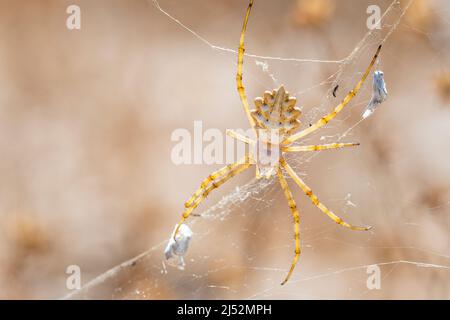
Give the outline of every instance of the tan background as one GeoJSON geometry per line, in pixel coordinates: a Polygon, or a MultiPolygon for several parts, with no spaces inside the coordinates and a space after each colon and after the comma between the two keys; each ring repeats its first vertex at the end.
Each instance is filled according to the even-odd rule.
{"type": "MultiPolygon", "coordinates": [[[[57,298],[69,293],[65,286],[67,265],[80,265],[83,283],[122,262],[166,240],[180,216],[184,200],[217,165],[174,165],[170,158],[170,133],[177,128],[192,129],[194,120],[202,120],[206,128],[247,128],[235,86],[235,55],[210,48],[145,1],[4,1],[0,1],[0,274],[0,298],[57,298]],[[82,30],[69,32],[65,26],[67,5],[75,3],[82,8],[82,30]]],[[[110,298],[385,298],[450,298],[449,220],[450,206],[450,135],[449,4],[443,1],[416,1],[383,49],[382,60],[390,97],[371,118],[357,126],[347,140],[362,142],[358,149],[323,152],[300,169],[308,183],[332,209],[354,223],[374,225],[371,233],[355,233],[339,227],[322,214],[291,184],[301,208],[303,252],[291,283],[282,288],[278,286],[291,262],[293,252],[291,216],[277,184],[258,198],[233,207],[233,215],[223,223],[217,219],[193,226],[195,234],[185,272],[163,268],[163,244],[156,248],[146,263],[153,268],[137,269],[142,276],[120,279],[124,286],[107,288],[100,296],[110,298]],[[365,265],[382,262],[382,290],[368,291],[365,284],[367,276],[365,265]],[[416,262],[435,264],[435,268],[419,266],[416,262]]],[[[256,1],[247,36],[249,52],[265,56],[298,57],[332,60],[344,59],[366,32],[366,7],[375,1],[276,1],[256,1]]],[[[235,50],[247,1],[187,1],[161,0],[162,7],[212,43],[235,50]]],[[[338,64],[267,61],[270,73],[300,99],[306,111],[319,104],[329,85],[314,87],[338,69],[338,64]]],[[[251,99],[278,84],[251,59],[246,59],[246,85],[251,99]]],[[[370,96],[370,82],[355,105],[332,128],[342,133],[356,122],[370,96]]],[[[214,204],[221,197],[253,177],[252,170],[217,192],[202,209],[214,204]]],[[[346,84],[357,82],[358,73],[344,74],[346,84]]],[[[391,2],[376,1],[383,10],[391,2]]],[[[362,56],[363,67],[373,50],[362,56]]],[[[324,105],[328,111],[336,101],[324,105]]]]}

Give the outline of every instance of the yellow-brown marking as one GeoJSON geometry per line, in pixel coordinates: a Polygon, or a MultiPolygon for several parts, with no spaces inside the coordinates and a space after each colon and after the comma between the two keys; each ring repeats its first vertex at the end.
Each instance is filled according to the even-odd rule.
{"type": "Polygon", "coordinates": [[[303,191],[311,200],[313,204],[319,208],[320,210],[326,214],[334,221],[338,224],[353,230],[362,231],[366,231],[371,229],[370,225],[369,227],[354,226],[349,224],[336,215],[325,206],[319,200],[313,193],[311,189],[304,182],[295,172],[290,165],[286,162],[283,157],[280,161],[282,166],[288,173],[291,177],[303,191]]]}
{"type": "Polygon", "coordinates": [[[365,81],[375,63],[381,49],[383,45],[379,45],[379,46],[369,65],[365,71],[362,77],[353,90],[351,90],[339,105],[335,107],[334,111],[323,117],[311,126],[287,138],[282,144],[289,144],[315,131],[326,124],[338,114],[352,99],[358,92],[365,81]]]}
{"type": "Polygon", "coordinates": [[[332,149],[347,147],[358,146],[361,144],[357,143],[332,143],[330,144],[318,145],[298,146],[294,146],[282,147],[282,151],[287,152],[299,152],[314,151],[318,151],[332,149]]]}
{"type": "MultiPolygon", "coordinates": [[[[236,175],[244,171],[253,165],[249,162],[249,157],[248,155],[244,157],[244,161],[240,161],[233,164],[232,167],[227,174],[222,176],[220,180],[213,182],[211,186],[207,187],[208,183],[204,184],[202,182],[202,187],[195,193],[193,197],[188,201],[190,205],[186,207],[181,219],[178,224],[173,237],[176,241],[176,236],[182,223],[188,218],[194,209],[198,207],[203,200],[208,196],[210,192],[219,187],[227,181],[236,175]],[[196,196],[199,192],[202,195],[196,196]]],[[[207,181],[209,177],[208,178],[203,181],[207,181]]]]}
{"type": "Polygon", "coordinates": [[[294,222],[295,254],[291,267],[286,277],[280,285],[284,285],[290,278],[298,260],[300,253],[301,253],[300,248],[300,219],[296,204],[294,200],[291,192],[280,168],[278,168],[277,173],[280,183],[288,202],[290,210],[291,210],[294,222]]]}
{"type": "MultiPolygon", "coordinates": [[[[311,133],[325,125],[337,115],[352,99],[358,92],[368,76],[376,60],[381,49],[380,45],[360,80],[333,111],[319,120],[308,128],[294,134],[300,125],[300,110],[295,107],[296,98],[290,96],[283,86],[272,91],[266,91],[262,98],[255,98],[255,110],[250,111],[243,80],[244,39],[250,13],[254,0],[250,0],[243,23],[239,44],[236,80],[238,93],[250,125],[257,135],[257,129],[264,129],[269,130],[278,129],[282,137],[282,152],[316,151],[360,145],[356,143],[335,143],[320,145],[296,146],[286,146],[311,133]]],[[[295,255],[289,271],[282,285],[288,281],[292,274],[300,254],[300,219],[296,204],[281,169],[283,167],[312,202],[316,206],[338,224],[354,230],[368,230],[372,227],[363,227],[350,225],[332,212],[314,195],[312,191],[281,156],[280,161],[281,167],[277,164],[276,172],[293,216],[295,239],[295,255]]],[[[211,192],[233,177],[249,168],[255,160],[247,154],[244,158],[233,164],[224,167],[211,174],[201,183],[200,187],[185,204],[185,210],[173,234],[175,239],[181,225],[211,192]]],[[[257,143],[249,138],[230,130],[226,134],[249,145],[257,143]]],[[[332,92],[335,96],[338,85],[332,92]]],[[[256,170],[259,176],[259,170],[257,165],[256,170]]]]}
{"type": "Polygon", "coordinates": [[[253,119],[250,113],[250,109],[242,79],[243,79],[243,61],[245,49],[244,46],[244,42],[245,34],[249,17],[253,3],[253,0],[250,0],[247,10],[243,25],[239,44],[238,55],[238,62],[236,79],[237,85],[237,89],[247,117],[250,124],[251,128],[255,129],[255,124],[253,119]]]}
{"type": "Polygon", "coordinates": [[[245,163],[249,163],[251,158],[247,155],[246,155],[238,161],[234,163],[228,165],[214,172],[201,182],[200,188],[185,202],[185,208],[189,208],[192,204],[200,195],[209,184],[213,181],[227,174],[231,171],[235,169],[237,167],[245,163]]]}

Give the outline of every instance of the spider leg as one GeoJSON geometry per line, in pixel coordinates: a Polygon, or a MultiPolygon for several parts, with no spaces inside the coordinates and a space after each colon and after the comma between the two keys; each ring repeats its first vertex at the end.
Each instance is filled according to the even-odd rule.
{"type": "Polygon", "coordinates": [[[327,215],[338,224],[353,230],[362,231],[366,231],[371,229],[371,227],[354,226],[344,221],[336,215],[320,202],[317,197],[312,192],[311,188],[307,186],[303,180],[298,176],[289,164],[288,164],[284,158],[280,158],[280,162],[283,167],[302,190],[311,200],[314,205],[318,207],[321,211],[327,215]]]}
{"type": "Polygon", "coordinates": [[[375,63],[380,51],[382,46],[380,44],[369,65],[365,71],[362,77],[355,87],[351,90],[338,106],[336,106],[334,110],[330,113],[319,120],[311,126],[287,138],[282,144],[288,144],[293,142],[315,131],[320,128],[326,124],[338,114],[356,95],[365,81],[375,63]]]}
{"type": "Polygon", "coordinates": [[[246,155],[238,161],[234,163],[225,166],[209,175],[208,177],[201,182],[200,187],[185,203],[185,208],[187,208],[191,207],[198,197],[202,196],[201,195],[208,186],[209,184],[215,180],[224,176],[237,167],[243,164],[251,162],[250,161],[250,156],[246,155]]]}
{"type": "Polygon", "coordinates": [[[280,285],[284,285],[290,278],[298,260],[300,253],[300,225],[299,227],[300,222],[299,213],[291,192],[280,168],[278,168],[277,173],[280,183],[288,202],[290,209],[291,209],[294,222],[295,254],[294,258],[292,262],[291,267],[286,277],[280,285]]]}
{"type": "Polygon", "coordinates": [[[248,21],[253,3],[253,0],[250,0],[244,20],[240,38],[238,53],[237,73],[236,76],[237,88],[244,110],[246,114],[251,127],[254,129],[255,127],[255,122],[251,114],[250,109],[242,79],[243,79],[243,62],[245,49],[244,46],[244,39],[248,21]]]}
{"type": "Polygon", "coordinates": [[[255,143],[255,141],[250,138],[235,131],[230,129],[229,128],[226,132],[227,135],[246,144],[249,144],[254,145],[255,143]]]}
{"type": "Polygon", "coordinates": [[[217,178],[211,180],[205,179],[204,181],[210,181],[211,185],[207,184],[201,187],[190,200],[189,206],[187,206],[175,230],[173,238],[176,240],[176,236],[180,227],[184,221],[188,218],[194,209],[198,207],[203,200],[207,198],[207,197],[213,190],[218,188],[227,181],[238,174],[241,173],[253,165],[249,160],[249,156],[244,157],[245,161],[236,162],[232,168],[225,174],[220,175],[220,180],[215,181],[217,178]],[[201,194],[198,196],[194,196],[198,193],[201,194]]]}
{"type": "Polygon", "coordinates": [[[317,151],[331,149],[341,148],[346,147],[358,146],[361,144],[359,143],[333,143],[329,144],[319,145],[297,146],[294,146],[282,147],[282,151],[285,152],[298,152],[313,151],[317,151]]]}

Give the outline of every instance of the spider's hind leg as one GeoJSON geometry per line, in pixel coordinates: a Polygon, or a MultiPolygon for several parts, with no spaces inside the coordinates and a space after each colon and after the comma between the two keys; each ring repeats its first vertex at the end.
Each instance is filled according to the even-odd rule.
{"type": "Polygon", "coordinates": [[[182,217],[177,226],[174,233],[173,237],[175,241],[180,227],[187,218],[191,215],[192,211],[200,205],[202,201],[206,199],[207,197],[213,190],[218,188],[227,181],[233,177],[251,167],[252,163],[250,156],[246,155],[245,157],[238,161],[230,165],[226,166],[207,177],[201,184],[201,186],[185,204],[186,208],[182,215],[182,217]]]}
{"type": "Polygon", "coordinates": [[[330,210],[318,200],[317,196],[313,194],[311,188],[307,186],[303,180],[298,176],[292,168],[286,161],[283,157],[280,161],[282,166],[288,173],[291,177],[308,197],[310,198],[313,204],[317,207],[324,213],[327,215],[334,221],[338,224],[353,230],[360,231],[367,231],[371,229],[370,225],[366,227],[352,225],[344,221],[330,210]]]}
{"type": "Polygon", "coordinates": [[[295,255],[290,268],[288,274],[284,280],[280,285],[284,285],[288,281],[292,274],[297,262],[300,255],[300,222],[299,213],[291,192],[280,168],[278,168],[277,173],[280,183],[291,210],[294,222],[294,228],[295,250],[295,255]]]}

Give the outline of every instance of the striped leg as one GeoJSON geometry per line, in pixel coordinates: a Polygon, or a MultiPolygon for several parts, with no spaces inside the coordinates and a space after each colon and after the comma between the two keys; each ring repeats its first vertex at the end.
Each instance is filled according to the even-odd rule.
{"type": "Polygon", "coordinates": [[[304,182],[295,172],[290,165],[286,162],[283,157],[280,161],[281,164],[292,178],[303,191],[311,200],[314,205],[316,206],[338,224],[353,230],[362,231],[366,231],[371,229],[370,225],[367,227],[355,226],[351,225],[343,220],[332,212],[324,205],[319,201],[317,197],[313,194],[311,188],[308,187],[304,182]]]}
{"type": "Polygon", "coordinates": [[[229,129],[226,132],[227,135],[233,138],[246,144],[253,145],[255,144],[255,141],[252,139],[233,130],[229,129]]]}
{"type": "Polygon", "coordinates": [[[248,21],[253,3],[253,0],[250,0],[245,17],[240,38],[238,53],[238,59],[236,79],[237,84],[237,88],[244,110],[246,114],[251,127],[255,129],[255,122],[251,114],[245,90],[242,79],[243,79],[243,68],[244,50],[245,52],[244,45],[244,39],[248,21]]]}
{"type": "Polygon", "coordinates": [[[291,267],[286,277],[280,285],[284,285],[290,278],[298,260],[300,253],[300,239],[299,241],[300,233],[300,220],[299,215],[296,204],[294,200],[291,192],[289,188],[286,180],[284,177],[280,168],[278,168],[277,174],[282,188],[287,199],[290,209],[291,209],[294,222],[295,254],[291,267]]]}
{"type": "Polygon", "coordinates": [[[346,147],[358,146],[361,144],[359,143],[332,143],[330,144],[318,145],[298,146],[292,146],[284,147],[283,146],[282,151],[287,152],[298,152],[313,151],[317,151],[331,149],[341,148],[346,147]]]}
{"type": "MultiPolygon", "coordinates": [[[[187,206],[178,225],[174,233],[174,240],[176,240],[176,236],[181,225],[190,215],[194,209],[198,207],[200,204],[213,190],[218,188],[227,181],[233,177],[249,168],[252,164],[248,161],[249,157],[247,155],[245,158],[246,161],[240,162],[235,163],[233,167],[226,174],[222,174],[219,180],[217,180],[217,177],[209,180],[210,183],[205,184],[205,186],[200,188],[189,201],[189,206],[187,206]],[[198,192],[199,196],[195,196],[198,192]]],[[[208,180],[208,177],[204,182],[208,180]]]]}
{"type": "Polygon", "coordinates": [[[234,163],[228,165],[216,171],[211,174],[205,179],[202,182],[199,189],[185,202],[185,208],[189,208],[195,201],[204,191],[208,186],[209,184],[215,180],[224,176],[237,167],[245,163],[249,163],[250,162],[250,158],[247,154],[246,156],[242,158],[238,161],[234,163]]]}
{"type": "Polygon", "coordinates": [[[338,114],[356,95],[365,81],[375,63],[380,51],[382,46],[380,45],[378,48],[369,65],[365,71],[362,77],[355,87],[351,90],[339,105],[335,107],[334,111],[323,117],[311,126],[289,137],[282,143],[288,144],[293,142],[315,131],[320,128],[326,124],[338,114]]]}

